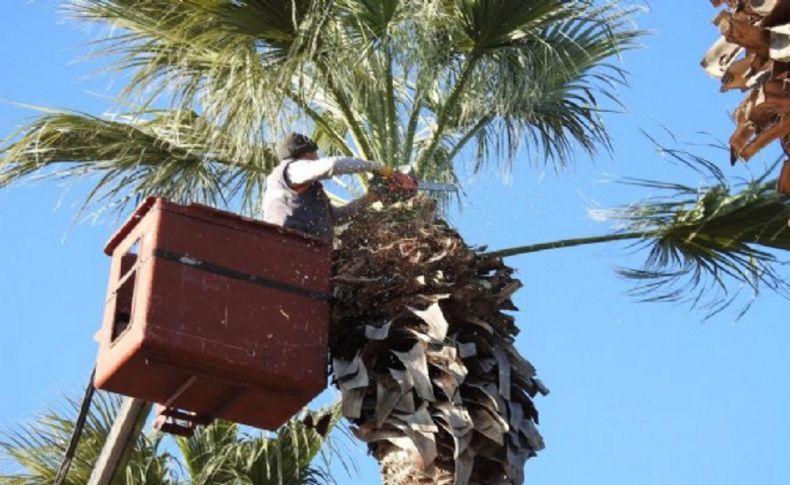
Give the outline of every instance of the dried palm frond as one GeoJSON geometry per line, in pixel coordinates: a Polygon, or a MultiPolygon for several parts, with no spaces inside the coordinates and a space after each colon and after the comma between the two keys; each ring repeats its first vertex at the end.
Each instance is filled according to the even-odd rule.
{"type": "Polygon", "coordinates": [[[539,417],[531,399],[537,394],[548,392],[535,376],[535,369],[515,350],[514,339],[518,331],[512,316],[504,312],[515,309],[509,297],[522,285],[499,259],[480,256],[443,222],[434,220],[434,205],[428,199],[416,198],[407,202],[373,208],[354,220],[339,237],[335,260],[336,301],[333,311],[331,346],[335,382],[343,394],[343,413],[354,425],[355,436],[368,443],[373,454],[381,461],[384,484],[451,483],[521,484],[525,461],[543,447],[543,441],[535,426],[539,417]]]}
{"type": "MultiPolygon", "coordinates": [[[[748,0],[713,1],[714,7],[727,7],[719,12],[713,21],[722,36],[706,53],[701,65],[709,74],[721,79],[721,91],[739,89],[747,94],[734,113],[735,129],[730,139],[730,161],[733,165],[739,159],[747,161],[775,140],[779,141],[786,157],[790,157],[790,92],[787,82],[790,71],[790,52],[788,48],[790,37],[787,27],[788,18],[788,3],[783,0],[756,1],[748,0]]],[[[776,190],[790,194],[790,160],[786,160],[784,169],[777,180],[776,190]]]]}

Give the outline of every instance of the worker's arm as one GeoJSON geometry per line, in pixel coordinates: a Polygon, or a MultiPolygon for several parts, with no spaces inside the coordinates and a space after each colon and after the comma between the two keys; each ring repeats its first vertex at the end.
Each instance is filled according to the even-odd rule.
{"type": "Polygon", "coordinates": [[[332,206],[333,217],[335,224],[343,224],[347,222],[362,209],[375,200],[377,199],[373,194],[368,193],[342,206],[332,206]]]}
{"type": "Polygon", "coordinates": [[[369,172],[378,173],[387,172],[388,169],[382,164],[351,157],[326,157],[315,160],[297,160],[292,162],[288,165],[286,175],[289,182],[292,186],[297,186],[308,185],[318,180],[330,178],[337,175],[365,172],[369,172]]]}

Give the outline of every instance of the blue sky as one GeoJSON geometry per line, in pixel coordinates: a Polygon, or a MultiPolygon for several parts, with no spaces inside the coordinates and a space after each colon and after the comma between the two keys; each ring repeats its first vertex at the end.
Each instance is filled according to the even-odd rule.
{"type": "MultiPolygon", "coordinates": [[[[788,302],[772,294],[761,295],[750,312],[737,322],[729,312],[702,323],[703,315],[684,306],[635,303],[623,293],[630,287],[615,275],[611,267],[641,261],[624,244],[613,244],[510,258],[525,286],[516,296],[519,327],[518,347],[533,363],[553,393],[537,402],[548,448],[526,466],[527,480],[533,484],[725,485],[790,483],[790,326],[786,320],[788,302]]],[[[627,112],[605,116],[613,137],[614,154],[590,158],[580,153],[573,168],[559,173],[520,161],[508,176],[496,168],[464,179],[469,202],[450,218],[469,242],[494,248],[607,232],[608,225],[589,219],[587,209],[635,201],[648,194],[605,182],[609,175],[652,177],[697,184],[696,176],[668,164],[639,132],[640,128],[665,139],[664,125],[686,142],[705,143],[711,138],[726,139],[732,128],[728,115],[740,96],[719,94],[718,84],[697,67],[702,54],[717,37],[710,2],[654,1],[638,21],[642,27],[653,31],[640,50],[624,54],[623,66],[631,72],[630,86],[620,91],[627,112]]],[[[88,375],[96,350],[92,337],[100,322],[109,262],[101,249],[119,221],[80,223],[73,218],[85,186],[50,182],[15,186],[0,192],[0,374],[5,390],[0,396],[0,427],[9,428],[55,402],[64,393],[78,393],[88,375]]],[[[28,2],[9,0],[0,3],[0,99],[102,114],[114,89],[111,78],[97,73],[101,64],[74,61],[86,54],[91,33],[59,21],[54,0],[28,2]]],[[[7,135],[34,113],[13,105],[0,103],[0,137],[7,135]]],[[[376,465],[361,452],[354,456],[361,468],[360,483],[377,483],[376,465]]],[[[696,146],[697,151],[717,158],[732,177],[748,177],[749,166],[728,167],[725,154],[696,146]]],[[[772,159],[765,154],[749,164],[757,172],[772,159]]]]}

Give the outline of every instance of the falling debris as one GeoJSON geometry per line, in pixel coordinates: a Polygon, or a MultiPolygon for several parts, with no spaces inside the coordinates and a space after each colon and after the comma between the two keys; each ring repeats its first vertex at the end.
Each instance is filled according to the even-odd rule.
{"type": "Polygon", "coordinates": [[[788,160],[784,162],[777,183],[777,190],[790,195],[790,0],[711,0],[715,7],[726,6],[715,18],[714,22],[722,36],[705,55],[701,65],[710,74],[721,79],[723,91],[738,89],[748,94],[735,111],[736,128],[730,139],[732,165],[738,160],[746,161],[775,140],[779,141],[788,160]]]}
{"type": "Polygon", "coordinates": [[[519,355],[513,344],[517,329],[513,317],[503,311],[515,309],[510,297],[520,284],[512,275],[513,271],[499,259],[482,256],[466,245],[458,234],[441,221],[434,220],[434,204],[428,199],[420,197],[366,211],[340,234],[335,253],[335,291],[331,343],[335,381],[343,396],[345,416],[353,422],[355,436],[368,443],[371,452],[381,463],[384,484],[521,484],[525,461],[543,447],[543,441],[535,426],[539,417],[531,399],[537,394],[549,392],[535,377],[534,367],[519,355]]]}

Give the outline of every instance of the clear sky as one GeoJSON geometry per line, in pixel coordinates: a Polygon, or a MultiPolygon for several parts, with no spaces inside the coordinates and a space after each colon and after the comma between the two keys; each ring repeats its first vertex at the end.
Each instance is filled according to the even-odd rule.
{"type": "MultiPolygon", "coordinates": [[[[787,301],[770,294],[762,295],[744,318],[736,322],[729,312],[701,324],[703,315],[684,306],[636,303],[623,294],[630,286],[614,274],[611,267],[640,261],[644,254],[632,254],[624,244],[613,244],[510,258],[525,286],[516,296],[520,329],[518,348],[533,362],[552,393],[537,401],[548,448],[526,465],[527,481],[532,484],[683,485],[790,484],[790,326],[787,301]]],[[[696,184],[696,177],[665,162],[639,131],[640,127],[667,140],[662,127],[670,128],[681,140],[698,143],[727,138],[733,126],[727,116],[740,96],[719,94],[718,84],[699,68],[699,60],[717,35],[710,21],[716,12],[707,1],[654,0],[638,22],[654,33],[643,40],[643,49],[625,54],[623,64],[631,73],[630,86],[620,91],[628,112],[606,116],[614,140],[614,154],[590,158],[579,153],[574,168],[559,174],[527,164],[522,158],[508,177],[495,168],[464,181],[469,200],[462,211],[453,211],[452,220],[469,242],[495,248],[605,232],[608,225],[590,220],[586,209],[635,201],[646,193],[602,182],[609,174],[658,178],[696,184]]],[[[118,222],[78,223],[73,216],[86,187],[52,182],[17,186],[0,191],[0,375],[4,389],[0,396],[0,427],[9,428],[55,402],[62,393],[79,394],[90,371],[97,347],[92,338],[100,322],[109,262],[101,249],[118,222]]],[[[112,79],[97,73],[101,64],[74,61],[89,51],[81,45],[93,36],[59,20],[55,0],[0,2],[0,99],[101,114],[109,104],[105,97],[114,91],[112,79]]],[[[0,138],[34,114],[16,106],[0,103],[0,138]]],[[[354,455],[363,473],[357,483],[378,483],[375,463],[361,453],[354,455]]],[[[747,167],[728,168],[726,154],[697,147],[698,151],[717,158],[732,177],[749,176],[747,167]]],[[[750,163],[758,172],[770,157],[764,156],[750,163]]],[[[341,474],[339,482],[352,481],[341,474]]]]}

